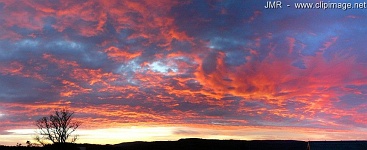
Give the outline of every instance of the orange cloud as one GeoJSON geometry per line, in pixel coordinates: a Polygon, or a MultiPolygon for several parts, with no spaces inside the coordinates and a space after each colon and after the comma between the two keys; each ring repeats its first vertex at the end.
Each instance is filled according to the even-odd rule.
{"type": "MultiPolygon", "coordinates": [[[[5,63],[0,65],[0,73],[6,75],[17,75],[22,77],[38,79],[38,80],[43,81],[44,79],[44,77],[39,74],[39,73],[32,70],[30,70],[23,65],[22,63],[15,61],[14,61],[9,64],[5,63]]],[[[36,70],[41,68],[35,68],[36,70]]]]}
{"type": "Polygon", "coordinates": [[[126,51],[120,49],[116,47],[112,46],[113,47],[110,47],[104,50],[104,52],[106,52],[108,56],[109,57],[116,61],[121,61],[126,62],[140,56],[142,53],[141,51],[133,53],[130,53],[126,51]]]}

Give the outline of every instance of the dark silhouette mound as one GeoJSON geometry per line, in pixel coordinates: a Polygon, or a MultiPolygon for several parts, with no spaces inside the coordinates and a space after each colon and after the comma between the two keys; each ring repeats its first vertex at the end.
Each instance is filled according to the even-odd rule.
{"type": "Polygon", "coordinates": [[[181,139],[178,141],[171,141],[149,142],[137,142],[117,144],[116,146],[120,147],[127,150],[142,150],[142,149],[146,150],[150,149],[151,150],[173,150],[171,149],[180,150],[270,150],[268,149],[277,150],[291,150],[306,149],[308,143],[301,141],[253,141],[231,140],[214,140],[198,139],[192,138],[194,139],[181,139]]]}
{"type": "Polygon", "coordinates": [[[56,143],[49,145],[45,145],[43,148],[43,150],[80,150],[78,144],[72,143],[56,143]]]}

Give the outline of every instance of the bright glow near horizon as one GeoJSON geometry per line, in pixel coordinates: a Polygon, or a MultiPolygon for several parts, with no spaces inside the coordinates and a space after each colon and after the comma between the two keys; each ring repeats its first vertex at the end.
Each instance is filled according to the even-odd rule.
{"type": "Polygon", "coordinates": [[[77,141],[83,143],[83,141],[88,142],[103,144],[114,144],[124,142],[131,142],[133,138],[134,139],[138,139],[142,141],[152,141],[158,137],[168,137],[172,135],[172,128],[168,127],[127,127],[123,128],[109,128],[105,129],[85,130],[79,130],[75,133],[79,135],[80,135],[80,141],[77,141]]]}
{"type": "MultiPolygon", "coordinates": [[[[182,138],[195,138],[218,139],[250,140],[266,140],[270,139],[275,140],[281,140],[285,139],[292,140],[301,140],[306,141],[311,140],[331,140],[340,139],[343,137],[344,140],[363,140],[367,134],[363,134],[359,129],[351,132],[346,130],[332,131],[326,131],[322,129],[317,130],[304,128],[305,129],[296,129],[277,127],[272,127],[264,130],[262,127],[247,127],[243,128],[235,127],[225,129],[225,127],[186,127],[182,126],[158,127],[144,127],[132,126],[134,127],[112,128],[90,129],[81,129],[74,133],[80,136],[77,143],[113,144],[125,142],[142,141],[161,141],[178,140],[182,138]],[[326,134],[318,134],[321,132],[326,134]]],[[[15,129],[6,131],[10,134],[0,136],[5,144],[10,145],[15,141],[18,143],[24,143],[28,140],[35,142],[32,138],[34,138],[35,129],[15,129]]]]}

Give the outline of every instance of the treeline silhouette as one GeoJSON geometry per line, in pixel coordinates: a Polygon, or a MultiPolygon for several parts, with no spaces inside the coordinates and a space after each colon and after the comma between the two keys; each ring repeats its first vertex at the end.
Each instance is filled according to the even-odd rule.
{"type": "Polygon", "coordinates": [[[86,150],[270,150],[268,149],[277,150],[295,150],[306,149],[307,143],[303,141],[253,141],[231,140],[215,140],[199,139],[194,138],[190,139],[183,139],[176,141],[167,141],[145,142],[133,142],[123,143],[112,145],[81,144],[69,143],[57,143],[50,145],[46,145],[43,147],[0,147],[1,150],[58,150],[80,150],[79,148],[81,147],[86,150]]]}
{"type": "Polygon", "coordinates": [[[168,141],[146,142],[133,142],[123,143],[112,145],[81,144],[69,143],[55,143],[50,145],[46,145],[42,147],[13,146],[0,146],[0,150],[340,150],[338,149],[347,150],[367,150],[367,141],[313,141],[307,142],[303,141],[281,140],[263,140],[253,141],[231,140],[211,140],[203,139],[191,138],[189,139],[183,139],[176,141],[168,141]]]}
{"type": "Polygon", "coordinates": [[[0,146],[0,150],[362,150],[367,149],[367,141],[317,141],[307,142],[303,141],[283,140],[257,140],[253,141],[233,140],[216,140],[200,139],[192,138],[190,139],[183,139],[176,141],[167,141],[145,142],[133,142],[123,143],[112,145],[81,144],[69,143],[55,143],[50,145],[46,145],[42,147],[10,146],[0,146]]]}

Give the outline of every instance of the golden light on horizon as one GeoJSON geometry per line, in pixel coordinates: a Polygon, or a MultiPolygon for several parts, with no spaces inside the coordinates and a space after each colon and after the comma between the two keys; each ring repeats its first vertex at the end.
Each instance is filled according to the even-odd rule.
{"type": "Polygon", "coordinates": [[[171,127],[140,127],[135,126],[131,127],[116,128],[94,129],[88,129],[90,130],[81,129],[79,130],[74,133],[80,135],[80,141],[77,141],[83,143],[84,141],[86,142],[90,142],[102,144],[114,144],[124,142],[129,142],[134,141],[131,139],[135,139],[138,141],[153,141],[158,138],[161,137],[170,137],[172,134],[173,128],[171,127]]]}
{"type": "MultiPolygon", "coordinates": [[[[327,130],[323,129],[301,128],[270,127],[262,127],[258,126],[250,127],[237,127],[215,126],[209,126],[195,127],[191,125],[186,126],[178,125],[174,125],[170,126],[137,126],[117,128],[84,129],[79,129],[74,133],[80,136],[76,143],[114,144],[125,142],[144,141],[173,141],[185,138],[195,138],[237,140],[266,140],[270,139],[275,140],[282,140],[284,139],[306,141],[313,140],[333,140],[337,139],[352,140],[363,140],[367,134],[363,134],[360,130],[355,130],[351,132],[347,130],[327,130]],[[326,134],[318,134],[321,132],[326,134]]],[[[9,143],[15,139],[19,143],[23,143],[28,140],[35,142],[33,139],[35,134],[35,129],[15,129],[9,130],[7,135],[1,135],[0,138],[7,138],[2,142],[9,143]]]]}

